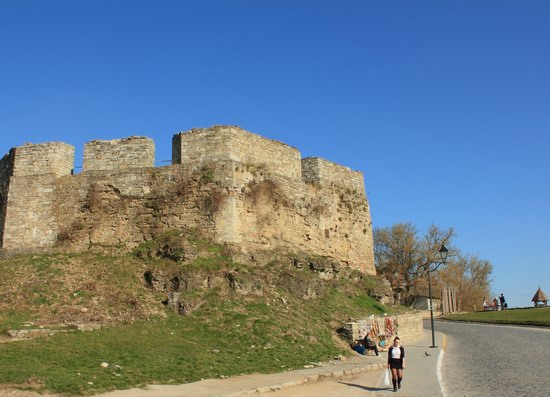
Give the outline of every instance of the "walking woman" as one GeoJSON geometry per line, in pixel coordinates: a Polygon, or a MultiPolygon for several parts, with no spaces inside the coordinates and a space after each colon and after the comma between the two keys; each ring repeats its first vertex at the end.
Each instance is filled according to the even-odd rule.
{"type": "Polygon", "coordinates": [[[388,368],[391,369],[394,392],[396,392],[398,388],[401,388],[401,382],[403,378],[403,370],[405,367],[405,352],[404,348],[400,344],[400,337],[395,337],[393,345],[389,348],[388,355],[388,368]]]}

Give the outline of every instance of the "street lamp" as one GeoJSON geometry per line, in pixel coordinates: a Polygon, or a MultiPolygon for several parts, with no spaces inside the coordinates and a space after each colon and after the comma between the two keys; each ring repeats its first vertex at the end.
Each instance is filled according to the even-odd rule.
{"type": "Polygon", "coordinates": [[[429,288],[429,300],[430,310],[431,326],[432,340],[432,344],[431,348],[436,348],[435,341],[434,327],[433,310],[432,294],[431,283],[431,279],[430,272],[437,270],[438,267],[445,264],[447,258],[448,250],[443,244],[439,250],[440,258],[441,256],[441,261],[437,262],[434,262],[436,266],[432,269],[430,269],[431,263],[427,265],[428,274],[429,288]]]}

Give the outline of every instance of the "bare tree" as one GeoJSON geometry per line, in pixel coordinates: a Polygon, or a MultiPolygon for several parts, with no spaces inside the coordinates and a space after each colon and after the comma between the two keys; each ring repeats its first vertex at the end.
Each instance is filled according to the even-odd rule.
{"type": "MultiPolygon", "coordinates": [[[[449,245],[455,233],[453,229],[441,229],[433,225],[429,227],[425,235],[421,237],[416,227],[410,223],[398,223],[389,228],[378,228],[374,230],[374,244],[375,264],[378,272],[386,277],[390,282],[395,291],[399,293],[399,297],[402,303],[406,302],[411,293],[417,294],[420,287],[423,287],[424,283],[419,281],[427,276],[427,266],[439,261],[439,249],[443,244],[449,245]]],[[[455,256],[455,250],[451,250],[450,254],[455,256]]]]}
{"type": "Polygon", "coordinates": [[[476,255],[459,255],[455,258],[453,258],[445,268],[441,269],[441,278],[442,282],[449,286],[454,287],[457,292],[457,296],[460,310],[472,311],[480,309],[484,298],[488,299],[490,296],[490,286],[493,267],[489,261],[481,259],[476,255]]]}
{"type": "Polygon", "coordinates": [[[375,263],[378,273],[383,275],[389,280],[401,303],[410,303],[410,299],[415,296],[428,294],[428,267],[430,267],[433,295],[435,297],[439,296],[444,285],[454,288],[458,301],[459,309],[464,310],[474,310],[479,309],[484,298],[489,298],[491,278],[493,267],[489,261],[481,259],[475,255],[463,255],[458,248],[453,247],[452,242],[455,232],[453,228],[442,229],[434,225],[429,227],[422,237],[416,227],[410,223],[400,223],[388,228],[378,228],[374,230],[374,243],[375,263]],[[434,272],[434,265],[441,262],[439,250],[443,244],[449,249],[446,266],[440,267],[434,272]]]}

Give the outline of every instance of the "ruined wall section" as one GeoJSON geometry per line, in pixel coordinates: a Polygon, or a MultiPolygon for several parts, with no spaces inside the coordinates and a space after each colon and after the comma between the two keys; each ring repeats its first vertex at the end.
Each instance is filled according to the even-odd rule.
{"type": "Polygon", "coordinates": [[[13,175],[13,170],[15,153],[15,149],[11,149],[0,161],[0,249],[2,249],[5,224],[5,220],[7,205],[7,201],[11,176],[13,175]]]}
{"type": "Polygon", "coordinates": [[[112,172],[105,171],[79,174],[71,178],[61,180],[56,189],[55,213],[59,224],[59,231],[56,241],[57,246],[71,250],[81,250],[120,245],[126,248],[132,248],[166,231],[196,228],[212,233],[210,237],[214,238],[215,229],[214,214],[224,198],[218,186],[203,179],[201,175],[191,172],[180,165],[155,168],[148,167],[137,169],[112,172]]]}
{"type": "Polygon", "coordinates": [[[83,172],[98,171],[121,170],[148,167],[153,167],[155,160],[155,143],[150,139],[145,137],[133,136],[128,138],[111,140],[95,140],[85,144],[83,156],[83,172]]]}
{"type": "MultiPolygon", "coordinates": [[[[344,243],[341,247],[342,251],[348,250],[353,256],[358,250],[362,252],[355,259],[363,258],[364,263],[374,264],[372,223],[369,204],[366,194],[363,174],[341,165],[316,157],[302,159],[302,174],[304,182],[328,191],[337,196],[338,200],[333,200],[324,213],[331,215],[320,220],[320,227],[324,229],[327,235],[339,234],[344,243]]],[[[374,265],[371,267],[374,275],[374,265]]]]}
{"type": "Polygon", "coordinates": [[[241,178],[245,181],[244,188],[238,199],[243,237],[241,247],[257,257],[259,252],[264,252],[285,250],[289,252],[302,252],[335,258],[353,268],[371,274],[375,274],[372,247],[371,219],[364,196],[354,194],[350,187],[344,192],[330,185],[307,184],[279,176],[266,175],[262,176],[258,175],[251,180],[251,171],[243,170],[241,178]]]}
{"type": "Polygon", "coordinates": [[[58,178],[70,175],[74,164],[74,146],[58,142],[50,142],[41,144],[26,144],[13,150],[13,172],[9,182],[9,187],[7,196],[2,244],[3,249],[14,251],[19,251],[35,247],[50,247],[54,244],[58,229],[58,225],[53,210],[53,204],[55,200],[55,188],[58,178]]]}

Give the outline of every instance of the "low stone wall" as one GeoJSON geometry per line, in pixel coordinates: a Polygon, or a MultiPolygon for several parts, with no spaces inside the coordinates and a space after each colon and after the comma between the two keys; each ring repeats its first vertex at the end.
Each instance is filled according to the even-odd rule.
{"type": "Polygon", "coordinates": [[[344,328],[343,337],[350,343],[357,339],[362,339],[368,333],[378,338],[379,342],[384,341],[381,345],[383,348],[394,336],[399,336],[403,343],[407,343],[418,339],[423,336],[423,332],[422,313],[414,313],[395,316],[373,317],[362,319],[355,322],[349,322],[344,324],[344,328]]]}
{"type": "Polygon", "coordinates": [[[416,314],[410,314],[398,316],[398,331],[397,335],[402,339],[403,343],[419,339],[423,336],[423,316],[421,312],[416,314]]]}

